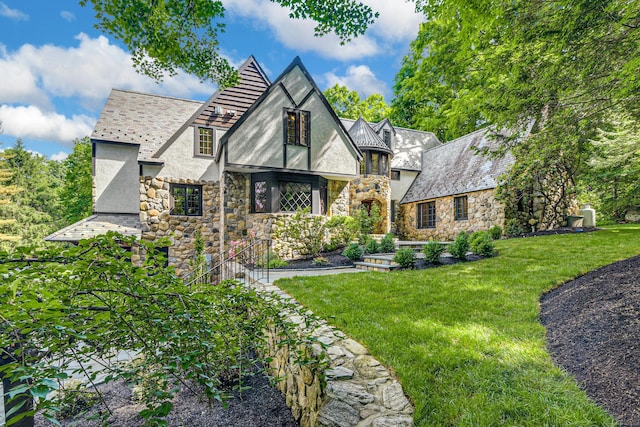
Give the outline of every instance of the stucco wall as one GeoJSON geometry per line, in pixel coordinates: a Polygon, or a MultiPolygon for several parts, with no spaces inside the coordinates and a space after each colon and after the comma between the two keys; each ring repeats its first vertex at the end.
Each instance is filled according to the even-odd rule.
{"type": "Polygon", "coordinates": [[[496,201],[493,190],[487,190],[464,194],[468,197],[468,220],[454,220],[454,195],[436,199],[436,228],[417,229],[417,206],[420,202],[404,204],[400,206],[400,218],[398,230],[401,238],[409,240],[435,240],[448,241],[453,240],[460,231],[474,232],[488,229],[495,225],[504,227],[505,217],[504,205],[496,201]]]}
{"type": "Polygon", "coordinates": [[[138,194],[130,189],[138,187],[139,171],[137,159],[139,147],[137,145],[109,144],[95,143],[94,175],[95,189],[94,195],[95,199],[94,204],[96,212],[105,213],[138,213],[139,199],[138,194]]]}
{"type": "Polygon", "coordinates": [[[418,174],[416,171],[412,171],[400,170],[400,180],[390,180],[391,192],[391,199],[394,200],[401,201],[415,179],[418,174]]]}

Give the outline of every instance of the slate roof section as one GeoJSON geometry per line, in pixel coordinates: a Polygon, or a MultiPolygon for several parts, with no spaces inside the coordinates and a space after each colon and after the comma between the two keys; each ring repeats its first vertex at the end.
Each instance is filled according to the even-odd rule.
{"type": "Polygon", "coordinates": [[[392,150],[388,147],[380,137],[368,123],[362,118],[360,118],[349,128],[348,133],[359,148],[364,151],[381,151],[389,154],[393,154],[392,150]]]}
{"type": "Polygon", "coordinates": [[[44,239],[50,241],[78,242],[80,240],[94,237],[105,234],[110,231],[114,231],[126,236],[130,236],[141,237],[141,226],[139,218],[139,214],[94,214],[69,226],[55,232],[44,239]]]}
{"type": "MultiPolygon", "coordinates": [[[[425,151],[442,144],[433,132],[429,132],[409,129],[393,126],[395,133],[392,139],[392,146],[393,156],[391,160],[391,168],[397,170],[406,170],[419,172],[421,170],[422,154],[425,151]]],[[[349,129],[356,122],[351,119],[339,118],[345,128],[349,129]]],[[[371,127],[380,128],[387,118],[371,127]]],[[[370,127],[373,124],[369,123],[370,127]]]]}
{"type": "Polygon", "coordinates": [[[138,160],[151,160],[152,155],[202,106],[201,102],[123,90],[113,89],[108,98],[91,136],[92,140],[116,143],[135,144],[140,145],[138,160]]]}
{"type": "Polygon", "coordinates": [[[485,128],[466,135],[441,146],[432,149],[424,153],[423,170],[417,177],[400,203],[414,202],[496,188],[499,176],[508,171],[514,160],[512,156],[508,154],[501,158],[491,158],[475,152],[472,147],[492,149],[497,148],[498,142],[490,136],[492,128],[485,128]]]}

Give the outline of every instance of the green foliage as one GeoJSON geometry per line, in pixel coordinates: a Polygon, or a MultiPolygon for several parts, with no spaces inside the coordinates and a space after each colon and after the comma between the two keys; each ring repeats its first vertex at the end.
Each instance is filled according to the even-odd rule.
{"type": "Polygon", "coordinates": [[[63,218],[67,224],[72,224],[92,214],[92,149],[90,139],[86,137],[84,138],[75,140],[73,151],[63,162],[65,171],[64,182],[60,194],[60,200],[63,207],[63,218]]]}
{"type": "Polygon", "coordinates": [[[395,251],[395,243],[394,241],[395,237],[393,233],[387,233],[381,240],[379,250],[380,248],[380,252],[387,253],[391,253],[395,251]]]}
{"type": "Polygon", "coordinates": [[[382,95],[377,94],[373,94],[365,99],[361,99],[357,91],[352,91],[345,87],[337,84],[325,90],[323,94],[338,116],[342,118],[346,118],[356,120],[361,117],[368,122],[379,122],[389,115],[390,111],[390,107],[386,104],[382,95]]]}
{"type": "Polygon", "coordinates": [[[299,210],[292,215],[280,219],[276,222],[276,226],[273,233],[273,237],[283,242],[296,254],[305,256],[306,255],[314,257],[318,255],[324,247],[324,243],[326,239],[327,230],[324,224],[324,217],[310,214],[308,210],[299,210]]]}
{"type": "Polygon", "coordinates": [[[487,231],[493,240],[497,240],[501,239],[502,235],[502,228],[498,225],[496,225],[492,227],[487,231]]]}
{"type": "Polygon", "coordinates": [[[312,260],[312,264],[315,266],[330,266],[331,264],[331,262],[325,257],[320,256],[318,257],[317,257],[312,260]]]}
{"type": "Polygon", "coordinates": [[[374,201],[371,205],[370,209],[363,205],[353,212],[353,217],[356,222],[359,236],[371,234],[375,232],[382,218],[380,212],[380,208],[374,201]]]}
{"type": "Polygon", "coordinates": [[[369,254],[375,254],[381,251],[378,243],[375,239],[371,238],[369,238],[366,243],[365,247],[365,251],[369,254]]]}
{"type": "Polygon", "coordinates": [[[422,251],[425,256],[425,260],[432,263],[439,264],[440,262],[439,258],[445,250],[445,246],[442,243],[434,241],[430,241],[422,246],[422,251]]]}
{"type": "Polygon", "coordinates": [[[495,255],[495,245],[493,240],[489,232],[485,231],[476,231],[470,236],[469,241],[469,247],[472,252],[477,255],[488,257],[495,255]]]}
{"type": "Polygon", "coordinates": [[[59,389],[54,399],[60,411],[55,414],[56,419],[61,420],[73,417],[83,413],[99,402],[99,395],[96,391],[87,390],[80,381],[74,380],[67,380],[59,389]]]}
{"type": "Polygon", "coordinates": [[[522,226],[518,219],[513,218],[506,221],[505,226],[505,235],[509,237],[518,237],[525,233],[522,226]]]}
{"type": "Polygon", "coordinates": [[[495,426],[506,424],[514,426],[576,425],[603,426],[615,425],[615,420],[587,395],[573,377],[553,363],[539,318],[541,296],[560,284],[610,263],[640,254],[640,225],[633,224],[600,231],[520,239],[506,239],[495,242],[501,256],[472,263],[461,263],[436,269],[399,271],[392,274],[368,272],[340,276],[340,280],[328,276],[300,277],[280,280],[277,285],[323,318],[328,318],[350,337],[363,344],[382,360],[390,361],[415,409],[414,425],[418,427],[453,425],[495,426]],[[586,246],[598,251],[583,251],[586,246]]]}
{"type": "Polygon", "coordinates": [[[351,243],[343,250],[342,255],[348,258],[353,261],[356,261],[362,259],[364,252],[363,248],[357,243],[351,243]]]}
{"type": "Polygon", "coordinates": [[[273,250],[269,249],[269,253],[268,257],[258,257],[256,265],[259,267],[278,268],[287,266],[288,264],[287,262],[279,258],[279,256],[273,250]],[[268,263],[267,261],[268,258],[268,263]]]}
{"type": "Polygon", "coordinates": [[[457,236],[453,243],[450,244],[449,249],[449,253],[455,258],[462,260],[466,260],[466,254],[470,247],[469,240],[469,235],[465,231],[461,231],[457,236]]]}
{"type": "Polygon", "coordinates": [[[307,337],[300,338],[281,313],[297,313],[296,307],[269,296],[268,301],[251,289],[234,282],[225,282],[215,286],[186,286],[172,268],[163,268],[164,259],[152,255],[156,253],[154,244],[113,233],[109,233],[69,248],[35,252],[18,249],[14,259],[0,253],[0,298],[3,332],[0,336],[0,349],[15,348],[8,363],[0,367],[0,375],[9,380],[26,380],[24,391],[37,399],[35,410],[55,411],[60,403],[48,398],[49,392],[57,388],[57,381],[72,375],[82,375],[92,385],[98,373],[84,371],[99,359],[108,361],[121,351],[135,351],[141,356],[137,363],[106,363],[101,369],[108,382],[119,378],[133,385],[141,381],[140,372],[144,371],[145,387],[142,416],[151,419],[162,418],[171,408],[171,400],[179,382],[204,398],[220,400],[227,396],[230,385],[243,377],[254,351],[264,351],[266,344],[264,333],[268,327],[280,332],[285,343],[295,348],[309,344],[307,337]],[[130,260],[133,254],[129,248],[136,248],[147,255],[142,265],[133,265],[130,260]]]}
{"type": "Polygon", "coordinates": [[[16,241],[20,239],[20,236],[15,234],[9,234],[2,231],[16,222],[16,219],[4,211],[12,204],[11,196],[24,190],[23,189],[15,185],[7,183],[12,179],[13,173],[9,169],[7,162],[8,155],[4,152],[0,152],[0,242],[16,241]]]}
{"type": "Polygon", "coordinates": [[[344,247],[349,243],[358,235],[359,225],[355,218],[348,216],[334,215],[329,218],[325,224],[326,227],[330,236],[330,244],[333,248],[344,247]]]}
{"type": "Polygon", "coordinates": [[[416,256],[415,252],[411,249],[407,248],[402,248],[397,250],[393,257],[393,261],[400,265],[401,267],[407,269],[413,269],[416,261],[416,256]]]}
{"type": "MultiPolygon", "coordinates": [[[[124,2],[120,0],[79,0],[82,6],[91,5],[95,12],[96,27],[124,44],[133,57],[133,61],[137,70],[159,81],[165,74],[174,75],[181,69],[204,80],[212,80],[223,87],[235,84],[237,80],[237,72],[220,53],[218,35],[225,30],[223,21],[225,9],[222,1],[200,0],[173,0],[124,2]]],[[[361,35],[377,16],[369,7],[354,0],[345,0],[337,2],[289,0],[272,0],[289,10],[289,17],[296,19],[309,19],[316,22],[315,33],[319,36],[333,32],[344,42],[361,35]]]]}

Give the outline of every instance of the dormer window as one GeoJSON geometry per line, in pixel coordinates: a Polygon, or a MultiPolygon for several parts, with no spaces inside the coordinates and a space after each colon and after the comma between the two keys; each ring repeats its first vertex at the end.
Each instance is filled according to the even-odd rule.
{"type": "Polygon", "coordinates": [[[211,128],[198,127],[196,135],[196,154],[204,156],[213,156],[214,152],[214,130],[211,128]]]}
{"type": "Polygon", "coordinates": [[[383,141],[389,148],[393,148],[391,146],[391,131],[390,131],[386,129],[384,130],[383,131],[383,141]]]}
{"type": "Polygon", "coordinates": [[[309,146],[310,138],[310,114],[308,111],[294,110],[285,110],[285,140],[286,144],[292,145],[309,146]]]}

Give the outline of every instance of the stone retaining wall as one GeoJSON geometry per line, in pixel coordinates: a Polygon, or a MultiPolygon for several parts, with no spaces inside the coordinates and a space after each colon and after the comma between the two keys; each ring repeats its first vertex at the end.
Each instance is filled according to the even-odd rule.
{"type": "MultiPolygon", "coordinates": [[[[273,375],[283,379],[276,384],[284,395],[287,403],[294,417],[302,427],[318,426],[335,427],[408,427],[413,425],[414,408],[406,397],[400,384],[383,365],[371,356],[365,347],[328,325],[323,321],[319,321],[309,327],[300,316],[292,316],[291,320],[298,325],[301,334],[309,333],[318,339],[307,354],[319,361],[324,359],[328,360],[328,366],[318,363],[300,365],[291,354],[295,349],[277,346],[276,342],[280,339],[275,332],[271,330],[270,343],[272,360],[269,367],[273,375]]],[[[261,292],[274,293],[286,299],[292,298],[274,285],[257,283],[253,286],[261,292]]]]}

